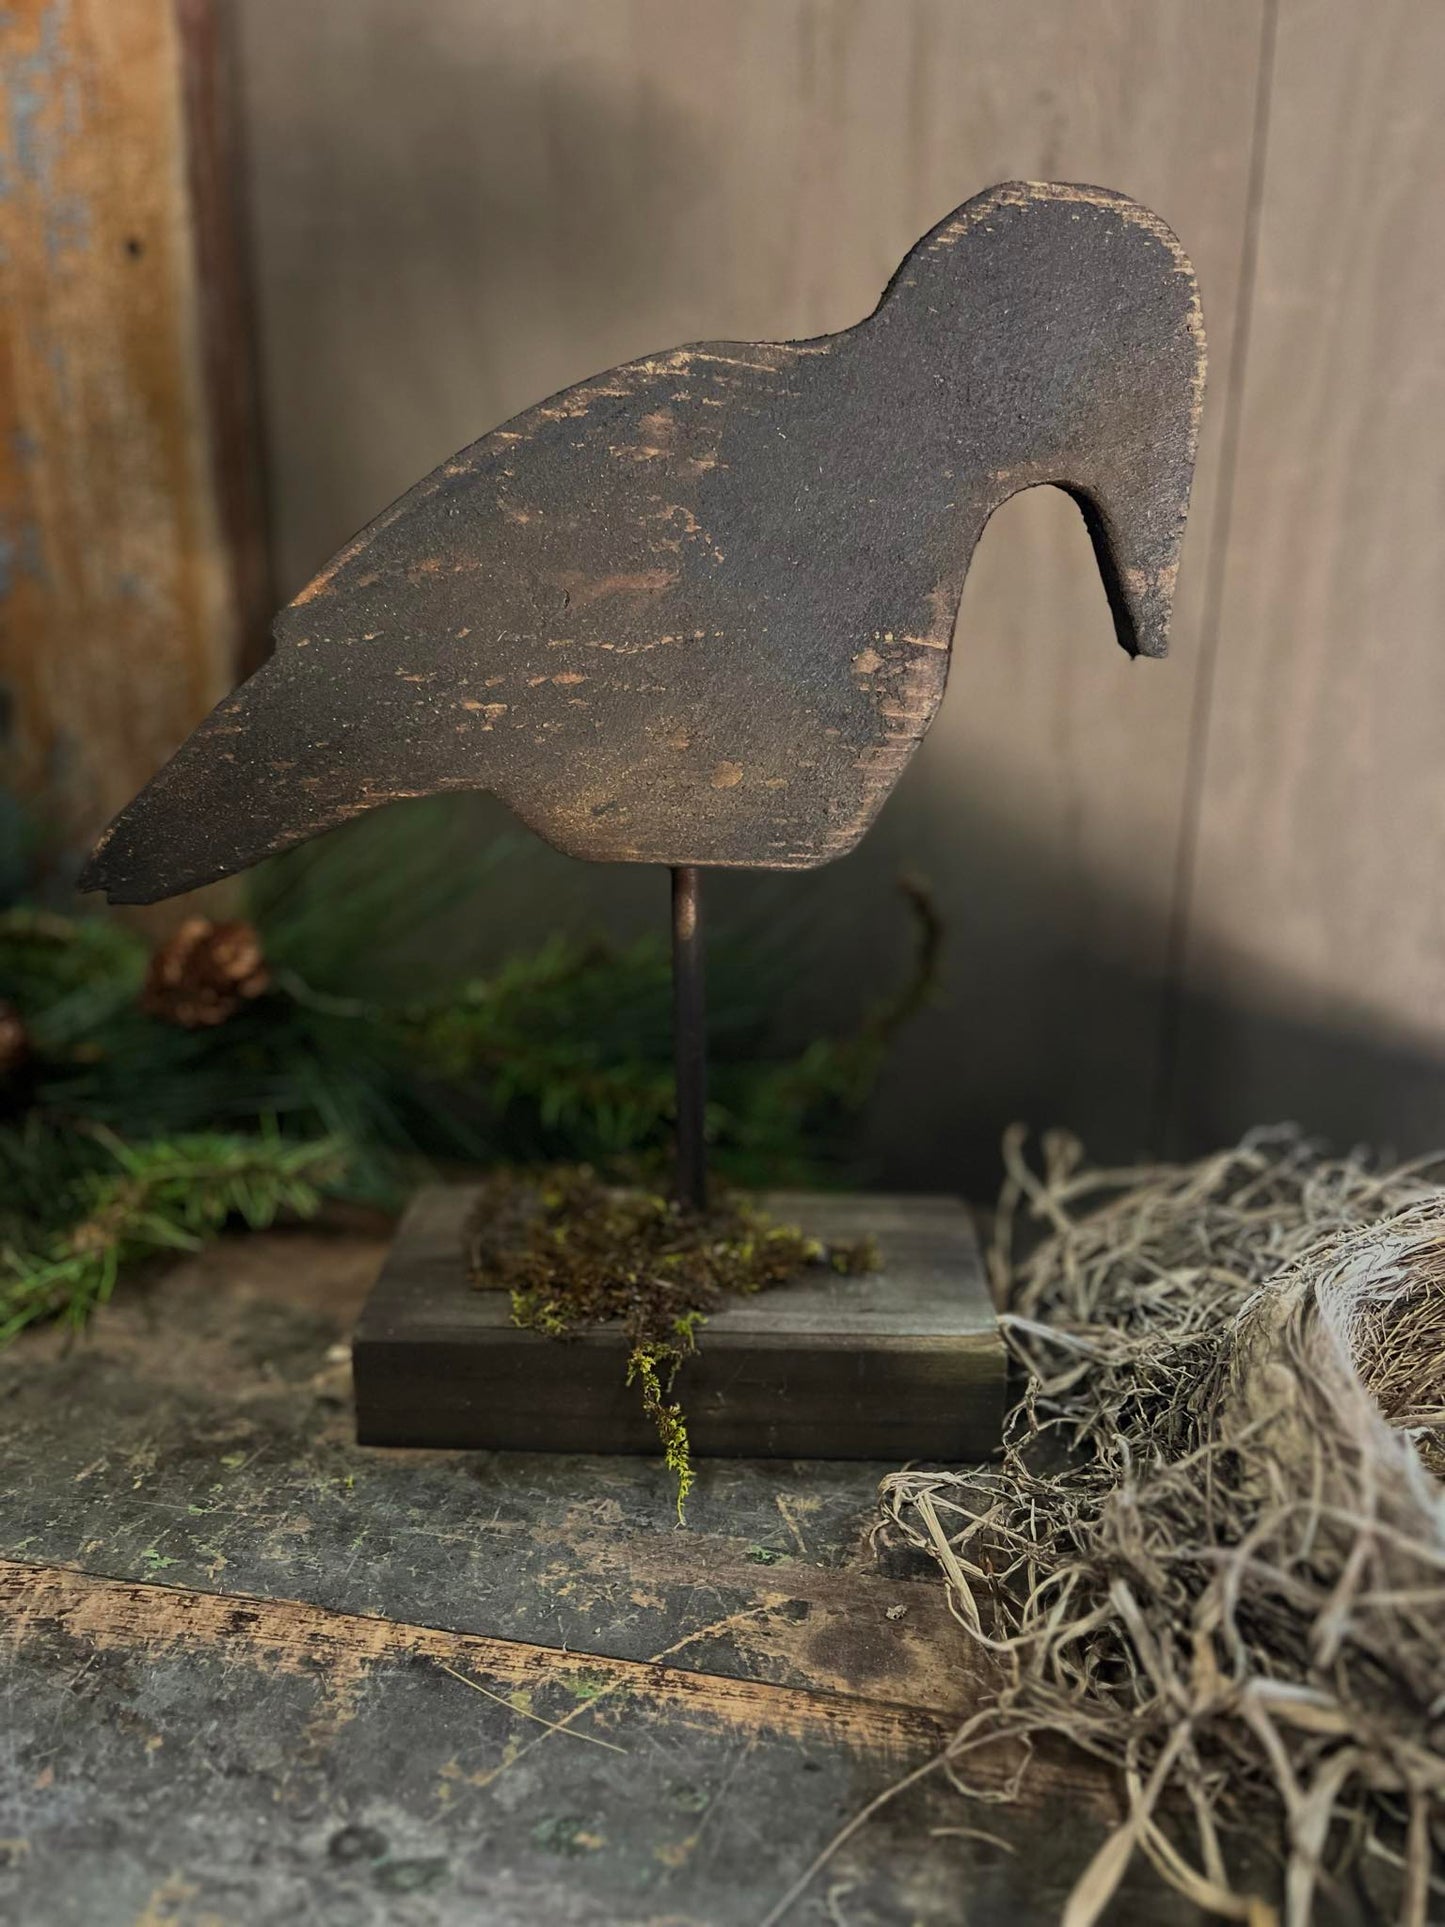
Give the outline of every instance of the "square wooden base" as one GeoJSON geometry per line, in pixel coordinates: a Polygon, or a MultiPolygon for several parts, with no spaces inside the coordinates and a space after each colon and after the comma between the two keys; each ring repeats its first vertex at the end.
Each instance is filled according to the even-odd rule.
{"type": "MultiPolygon", "coordinates": [[[[1005,1398],[1005,1357],[967,1209],[944,1197],[775,1193],[760,1200],[773,1217],[829,1241],[875,1238],[882,1268],[857,1278],[819,1271],[712,1315],[701,1329],[698,1352],[678,1373],[677,1388],[696,1455],[963,1461],[985,1457],[998,1446],[1005,1398]]],[[[356,1330],[353,1351],[358,1437],[363,1444],[651,1455],[659,1448],[636,1389],[625,1385],[626,1343],[611,1327],[559,1342],[513,1327],[507,1294],[470,1287],[463,1244],[476,1193],[470,1186],[437,1186],[420,1191],[405,1219],[356,1330]]]]}

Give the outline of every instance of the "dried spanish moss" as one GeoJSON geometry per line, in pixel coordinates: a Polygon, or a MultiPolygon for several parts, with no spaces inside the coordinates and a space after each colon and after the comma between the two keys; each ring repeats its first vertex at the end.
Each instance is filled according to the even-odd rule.
{"type": "Polygon", "coordinates": [[[870,1270],[878,1261],[872,1242],[830,1245],[772,1221],[746,1197],[717,1187],[711,1208],[700,1216],[649,1190],[610,1188],[586,1166],[556,1166],[531,1174],[500,1170],[483,1181],[469,1228],[471,1273],[477,1288],[508,1290],[515,1324],[559,1339],[609,1321],[619,1323],[629,1346],[627,1372],[659,1434],[666,1463],[677,1479],[679,1517],[693,1480],[685,1418],[672,1389],[678,1366],[696,1348],[699,1325],[728,1298],[782,1286],[806,1269],[823,1265],[848,1275],[870,1270]]]}
{"type": "Polygon", "coordinates": [[[1445,1463],[1445,1205],[1441,1161],[1378,1172],[1361,1158],[1329,1159],[1288,1131],[1271,1131],[1201,1163],[1112,1172],[1086,1170],[1071,1140],[1046,1139],[1043,1176],[1027,1168],[1019,1132],[1006,1141],[1007,1176],[992,1263],[1007,1339],[1028,1380],[1010,1418],[1001,1466],[976,1474],[904,1471],[884,1482],[885,1513],[942,1565],[955,1615],[999,1664],[1002,1689],[950,1745],[945,1769],[964,1787],[969,1752],[995,1741],[1055,1733],[1122,1770],[1131,1811],[1077,1883],[1066,1927],[1098,1920],[1136,1852],[1204,1909],[1257,1926],[1280,1918],[1271,1898],[1235,1884],[1232,1828],[1275,1814],[1284,1861],[1283,1919],[1304,1927],[1320,1894],[1353,1884],[1410,1927],[1441,1917],[1445,1884],[1434,1870],[1445,1836],[1445,1495],[1430,1472],[1445,1463]]]}

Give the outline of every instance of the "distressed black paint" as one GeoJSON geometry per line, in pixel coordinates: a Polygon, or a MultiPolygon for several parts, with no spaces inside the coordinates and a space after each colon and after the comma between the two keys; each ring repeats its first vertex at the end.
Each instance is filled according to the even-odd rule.
{"type": "Polygon", "coordinates": [[[1018,489],[1045,482],[1065,487],[1082,505],[1125,648],[1163,654],[1203,393],[1203,336],[1192,270],[1168,228],[1133,202],[1091,187],[1015,183],[977,196],[912,250],[871,318],[843,334],[794,344],[705,344],[643,359],[564,392],[486,436],[422,481],[340,553],[277,620],[275,657],[208,719],[106,834],[82,881],[120,901],[148,901],[205,883],[391,799],[459,788],[490,789],[562,851],[591,859],[805,868],[847,851],[864,834],[940,703],[964,573],[987,516],[1018,489]]]}

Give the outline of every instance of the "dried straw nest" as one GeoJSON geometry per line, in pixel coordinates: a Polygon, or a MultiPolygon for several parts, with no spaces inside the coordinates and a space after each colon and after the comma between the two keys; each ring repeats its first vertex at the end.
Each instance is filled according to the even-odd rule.
{"type": "Polygon", "coordinates": [[[1445,1914],[1438,1856],[1445,1841],[1445,1492],[1445,1167],[1438,1161],[1378,1173],[1363,1158],[1329,1159],[1288,1131],[1270,1131],[1199,1164],[1110,1172],[1085,1169],[1071,1140],[1047,1139],[1042,1177],[1025,1165],[1021,1133],[1012,1134],[992,1265],[1008,1342],[1028,1381],[1010,1417],[1002,1464],[982,1473],[904,1471],[884,1482],[885,1514],[943,1566],[956,1616],[999,1663],[1002,1690],[959,1732],[942,1765],[964,1787],[970,1751],[999,1740],[1059,1734],[1123,1771],[1129,1814],[1082,1875],[1064,1916],[1068,1927],[1099,1919],[1137,1851],[1205,1909],[1259,1926],[1280,1916],[1237,1872],[1234,1826],[1278,1815],[1285,1921],[1300,1927],[1329,1894],[1418,1927],[1445,1914]],[[1020,1255],[1029,1221],[1044,1232],[1020,1255]]]}

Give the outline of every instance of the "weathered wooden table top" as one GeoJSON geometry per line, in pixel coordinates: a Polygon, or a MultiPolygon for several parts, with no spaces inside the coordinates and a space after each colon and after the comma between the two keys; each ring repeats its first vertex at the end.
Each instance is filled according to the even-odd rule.
{"type": "MultiPolygon", "coordinates": [[[[728,1461],[705,1464],[681,1532],[663,1471],[649,1461],[367,1450],[353,1444],[346,1338],[385,1249],[379,1236],[314,1231],[237,1239],[123,1294],[82,1340],[35,1332],[0,1356],[0,1570],[5,1658],[0,1716],[0,1920],[81,1927],[257,1927],[261,1923],[649,1923],[651,1927],[759,1923],[849,1818],[930,1756],[977,1699],[978,1666],[930,1568],[869,1542],[880,1466],[728,1461]]],[[[1067,1756],[1044,1763],[1025,1808],[967,1803],[932,1774],[858,1829],[785,1916],[790,1925],[1048,1921],[1118,1809],[1106,1782],[1067,1756]]],[[[1143,1876],[1112,1920],[1198,1920],[1143,1876]]]]}

